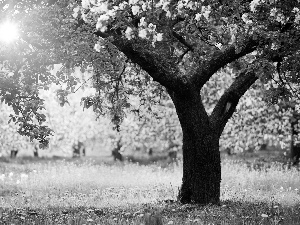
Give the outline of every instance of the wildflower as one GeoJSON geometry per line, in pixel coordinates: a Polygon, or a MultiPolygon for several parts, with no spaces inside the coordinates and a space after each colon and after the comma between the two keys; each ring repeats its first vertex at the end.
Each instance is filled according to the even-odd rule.
{"type": "Polygon", "coordinates": [[[269,216],[266,214],[261,214],[261,217],[266,218],[269,216]]]}
{"type": "Polygon", "coordinates": [[[170,221],[166,224],[171,225],[175,223],[172,221],[170,221]]]}
{"type": "Polygon", "coordinates": [[[1,174],[0,176],[0,180],[3,181],[4,181],[5,177],[5,174],[1,174]]]}

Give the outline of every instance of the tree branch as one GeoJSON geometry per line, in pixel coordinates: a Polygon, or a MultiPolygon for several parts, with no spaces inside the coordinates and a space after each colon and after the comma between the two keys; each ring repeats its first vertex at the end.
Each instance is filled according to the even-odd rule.
{"type": "Polygon", "coordinates": [[[258,78],[255,74],[255,73],[256,72],[245,69],[239,75],[231,85],[225,92],[221,97],[215,107],[211,115],[210,116],[211,125],[219,131],[219,135],[221,135],[225,126],[227,122],[231,117],[235,111],[237,105],[239,101],[239,100],[244,94],[258,78]]]}
{"type": "Polygon", "coordinates": [[[193,82],[200,90],[204,84],[210,79],[210,77],[220,69],[230,63],[252,52],[258,47],[259,43],[259,41],[252,38],[247,39],[243,44],[243,46],[240,50],[239,48],[239,52],[236,51],[236,47],[232,45],[223,51],[216,51],[212,56],[210,60],[202,61],[201,60],[200,64],[193,75],[193,82]]]}
{"type": "Polygon", "coordinates": [[[119,50],[125,54],[132,62],[137,64],[153,78],[153,80],[159,82],[163,86],[167,88],[171,89],[175,91],[180,91],[182,83],[184,83],[181,78],[181,74],[176,64],[176,62],[171,59],[167,59],[161,56],[160,54],[153,51],[149,51],[145,48],[143,43],[139,43],[138,39],[130,40],[126,40],[117,34],[116,33],[112,34],[102,33],[98,31],[95,34],[103,38],[106,38],[110,36],[114,37],[111,43],[116,46],[119,50]]]}
{"type": "Polygon", "coordinates": [[[180,35],[174,31],[172,29],[172,35],[181,43],[185,46],[191,51],[193,51],[193,46],[189,43],[180,35]]]}

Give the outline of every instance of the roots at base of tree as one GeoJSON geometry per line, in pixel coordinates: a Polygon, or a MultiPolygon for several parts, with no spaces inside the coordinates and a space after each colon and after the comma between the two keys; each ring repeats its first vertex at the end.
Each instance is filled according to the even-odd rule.
{"type": "Polygon", "coordinates": [[[211,180],[211,179],[205,181],[205,179],[201,179],[201,176],[193,178],[192,182],[184,181],[183,182],[180,190],[178,196],[178,201],[183,204],[195,204],[208,205],[206,204],[220,205],[220,179],[215,179],[211,180]]]}

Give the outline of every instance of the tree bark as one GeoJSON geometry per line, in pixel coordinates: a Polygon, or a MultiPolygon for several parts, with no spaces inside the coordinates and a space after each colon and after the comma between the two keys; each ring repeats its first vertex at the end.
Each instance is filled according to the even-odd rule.
{"type": "Polygon", "coordinates": [[[204,204],[219,204],[220,198],[221,167],[219,147],[219,132],[212,129],[209,120],[209,118],[203,106],[199,92],[196,90],[192,93],[184,96],[169,92],[173,101],[181,124],[183,135],[183,175],[182,184],[178,198],[181,203],[185,204],[189,203],[204,204]]]}
{"type": "Polygon", "coordinates": [[[300,154],[300,144],[295,142],[295,139],[298,139],[299,131],[298,125],[299,123],[300,115],[298,115],[294,110],[293,116],[291,119],[291,121],[292,135],[291,140],[290,157],[293,163],[293,165],[297,165],[299,164],[300,154]]]}

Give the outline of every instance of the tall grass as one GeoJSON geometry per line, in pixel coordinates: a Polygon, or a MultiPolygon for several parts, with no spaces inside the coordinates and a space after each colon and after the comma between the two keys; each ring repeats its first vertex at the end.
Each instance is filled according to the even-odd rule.
{"type": "MultiPolygon", "coordinates": [[[[105,165],[95,165],[91,162],[84,163],[79,165],[71,162],[62,161],[53,163],[41,164],[33,164],[31,169],[27,165],[27,171],[21,172],[10,172],[0,173],[1,194],[0,203],[3,206],[41,208],[39,207],[60,206],[64,207],[69,206],[100,207],[107,206],[148,203],[155,202],[165,199],[175,199],[177,195],[181,182],[182,174],[182,167],[180,163],[179,166],[174,165],[169,168],[162,168],[154,165],[148,166],[140,166],[136,164],[115,165],[111,166],[105,165]]],[[[284,204],[293,205],[300,202],[300,173],[294,169],[289,170],[275,164],[267,171],[250,171],[246,166],[228,161],[222,164],[221,200],[234,199],[248,201],[272,201],[284,204]]]]}
{"type": "MultiPolygon", "coordinates": [[[[16,166],[0,171],[0,207],[9,209],[26,208],[41,210],[48,210],[52,208],[60,208],[64,209],[73,208],[96,209],[94,208],[127,209],[134,208],[133,212],[148,205],[161,206],[161,200],[175,200],[181,183],[182,173],[182,165],[173,165],[167,168],[163,168],[155,165],[141,166],[136,164],[96,165],[92,161],[79,164],[73,162],[59,161],[61,162],[38,163],[16,166]]],[[[265,212],[268,218],[271,208],[280,206],[285,207],[298,207],[300,203],[300,172],[295,169],[288,170],[280,165],[274,164],[269,169],[258,171],[248,169],[246,165],[225,161],[222,165],[221,199],[223,204],[222,208],[203,209],[194,212],[193,216],[188,218],[165,214],[169,221],[175,222],[170,224],[182,224],[189,220],[193,224],[200,224],[204,221],[224,221],[220,215],[232,224],[238,217],[237,224],[241,221],[247,222],[250,217],[253,224],[262,219],[265,212]],[[225,208],[233,202],[233,209],[225,208]],[[259,210],[257,204],[266,205],[259,210]],[[254,213],[256,215],[254,219],[250,216],[254,213]],[[198,215],[204,215],[205,220],[198,215]],[[193,222],[198,219],[199,223],[193,222]],[[234,216],[229,218],[230,214],[234,216]]],[[[130,223],[126,215],[137,216],[138,214],[145,215],[140,211],[136,213],[123,213],[127,222],[120,223],[112,217],[106,218],[104,224],[141,224],[136,222],[130,223]]],[[[179,215],[186,215],[186,208],[169,208],[169,212],[175,212],[179,215]]],[[[288,218],[294,213],[293,209],[287,212],[288,218]]],[[[293,219],[286,224],[293,224],[293,219]]]]}

